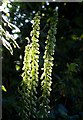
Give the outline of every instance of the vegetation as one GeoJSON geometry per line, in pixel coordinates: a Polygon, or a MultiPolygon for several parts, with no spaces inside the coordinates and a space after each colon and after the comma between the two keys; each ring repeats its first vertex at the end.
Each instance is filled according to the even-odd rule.
{"type": "Polygon", "coordinates": [[[33,3],[27,2],[28,3],[22,2],[24,3],[18,2],[12,2],[10,3],[6,3],[5,7],[2,11],[2,23],[0,31],[0,37],[2,37],[3,46],[2,47],[3,71],[2,75],[3,77],[2,81],[3,97],[3,109],[2,120],[25,120],[42,119],[42,120],[46,119],[51,120],[83,120],[83,74],[82,76],[83,70],[83,31],[83,27],[82,23],[83,19],[83,14],[82,10],[83,6],[83,3],[77,3],[73,4],[71,3],[67,3],[37,2],[33,3]]]}

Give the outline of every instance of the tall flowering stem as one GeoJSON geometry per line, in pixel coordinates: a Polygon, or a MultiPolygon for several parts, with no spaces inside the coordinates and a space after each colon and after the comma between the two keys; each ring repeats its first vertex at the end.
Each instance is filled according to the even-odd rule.
{"type": "Polygon", "coordinates": [[[52,78],[52,73],[53,63],[54,57],[53,57],[55,49],[55,44],[56,40],[55,36],[57,31],[56,24],[57,26],[57,11],[58,10],[54,11],[54,13],[52,17],[51,16],[49,20],[50,26],[50,27],[48,31],[47,40],[44,42],[46,43],[45,50],[43,58],[44,58],[44,62],[43,73],[41,77],[42,82],[41,83],[41,88],[42,92],[41,101],[42,101],[40,107],[41,111],[40,109],[41,113],[41,118],[47,117],[49,108],[50,108],[49,105],[50,100],[49,99],[51,90],[52,78]]]}
{"type": "Polygon", "coordinates": [[[31,38],[31,42],[32,40],[31,44],[28,44],[25,48],[25,53],[24,60],[23,65],[24,63],[23,70],[22,78],[23,76],[22,85],[21,84],[22,88],[20,91],[21,95],[21,100],[23,104],[23,110],[21,116],[23,113],[23,117],[21,117],[25,119],[23,120],[31,120],[31,118],[36,118],[37,106],[36,108],[37,102],[37,93],[36,89],[38,85],[38,76],[39,72],[38,74],[39,64],[38,66],[39,58],[39,42],[38,44],[39,40],[39,36],[40,32],[39,33],[40,27],[40,17],[38,12],[33,19],[32,22],[33,23],[32,26],[33,29],[30,34],[31,38]]]}

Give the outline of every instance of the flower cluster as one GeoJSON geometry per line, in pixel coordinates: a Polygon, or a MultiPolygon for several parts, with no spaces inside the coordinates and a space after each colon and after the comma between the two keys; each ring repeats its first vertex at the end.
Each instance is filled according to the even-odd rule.
{"type": "Polygon", "coordinates": [[[49,98],[51,90],[52,78],[52,70],[54,57],[53,57],[55,49],[55,45],[56,39],[55,37],[57,29],[56,30],[57,20],[57,12],[54,12],[53,17],[50,17],[50,21],[49,19],[50,24],[50,28],[48,32],[47,39],[45,42],[46,43],[45,50],[43,58],[44,58],[44,62],[43,73],[41,77],[42,82],[41,83],[42,94],[41,99],[42,102],[40,107],[42,112],[42,113],[45,113],[45,115],[43,114],[42,117],[42,118],[47,117],[48,112],[49,108],[49,102],[50,102],[49,98]]]}
{"type": "Polygon", "coordinates": [[[25,119],[29,119],[27,120],[31,119],[31,117],[35,118],[36,116],[36,110],[37,112],[36,107],[37,109],[36,105],[37,97],[36,98],[37,93],[36,89],[38,84],[38,74],[39,64],[38,66],[39,58],[39,42],[38,44],[39,40],[39,35],[40,31],[39,33],[40,28],[39,23],[40,25],[40,17],[38,12],[33,19],[33,23],[32,25],[33,29],[30,34],[32,42],[25,47],[25,53],[24,60],[23,64],[24,64],[23,68],[23,72],[22,77],[23,77],[22,86],[22,90],[20,92],[23,97],[22,97],[21,101],[25,103],[23,103],[24,107],[23,112],[25,119]]]}

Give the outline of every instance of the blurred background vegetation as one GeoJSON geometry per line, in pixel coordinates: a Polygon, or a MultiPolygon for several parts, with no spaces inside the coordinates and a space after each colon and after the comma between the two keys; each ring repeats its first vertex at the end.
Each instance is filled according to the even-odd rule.
{"type": "MultiPolygon", "coordinates": [[[[17,41],[13,44],[12,40],[10,40],[11,36],[8,40],[8,44],[5,45],[9,45],[9,52],[3,43],[2,52],[2,78],[3,76],[2,83],[6,90],[5,89],[2,93],[3,97],[3,109],[2,107],[3,112],[2,116],[3,116],[2,120],[20,120],[18,113],[19,106],[18,105],[19,100],[18,91],[18,87],[20,84],[22,80],[21,74],[22,74],[23,61],[25,45],[27,45],[27,40],[24,38],[29,37],[30,39],[30,31],[32,30],[31,26],[32,24],[31,20],[32,20],[36,12],[40,11],[40,12],[45,15],[41,18],[41,23],[40,28],[41,26],[40,37],[40,68],[43,66],[43,58],[42,58],[45,48],[45,43],[44,43],[46,39],[48,28],[46,24],[48,20],[56,6],[58,7],[58,23],[57,27],[56,44],[54,59],[54,64],[53,69],[52,80],[53,84],[52,85],[52,89],[50,98],[50,102],[51,110],[49,114],[49,119],[60,120],[83,120],[83,2],[73,3],[65,3],[41,2],[12,2],[7,4],[6,8],[4,10],[7,12],[2,12],[3,17],[5,14],[7,21],[8,19],[8,24],[5,20],[6,24],[5,25],[2,21],[2,26],[6,32],[7,31],[8,31],[10,35],[13,35],[13,41],[17,41]],[[15,26],[17,26],[20,30],[20,32],[12,29],[16,28],[15,26]],[[12,25],[8,26],[10,22],[11,24],[12,25]],[[13,50],[13,52],[10,51],[13,50]],[[13,53],[13,55],[10,54],[13,53]]],[[[41,70],[40,69],[40,74],[41,74],[41,70]]],[[[4,22],[4,17],[3,20],[4,22]]]]}

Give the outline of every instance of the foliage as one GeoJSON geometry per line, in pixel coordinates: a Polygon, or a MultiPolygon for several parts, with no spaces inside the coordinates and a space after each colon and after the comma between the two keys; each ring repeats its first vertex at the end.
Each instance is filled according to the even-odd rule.
{"type": "MultiPolygon", "coordinates": [[[[1,10],[0,8],[0,12],[4,13],[2,15],[2,21],[0,22],[2,22],[0,26],[0,40],[1,40],[4,47],[8,50],[10,50],[8,51],[12,54],[10,55],[13,55],[13,49],[12,45],[13,45],[15,49],[16,47],[19,48],[19,47],[16,41],[15,40],[14,36],[11,34],[9,32],[6,28],[9,27],[12,31],[13,29],[16,30],[18,32],[20,32],[19,28],[12,24],[7,20],[9,15],[6,10],[5,12],[5,9],[7,9],[6,5],[7,7],[7,2],[4,3],[4,1],[1,7],[0,5],[1,10]]],[[[2,85],[2,90],[6,92],[7,91],[5,87],[2,85]]]]}
{"type": "Polygon", "coordinates": [[[73,116],[68,115],[68,111],[64,105],[60,104],[57,105],[57,106],[53,108],[49,114],[49,119],[52,120],[50,119],[59,120],[79,120],[79,118],[80,120],[79,115],[71,115],[73,116]]]}
{"type": "Polygon", "coordinates": [[[19,48],[18,44],[17,44],[13,35],[9,33],[10,32],[6,29],[9,27],[12,31],[13,29],[16,30],[18,32],[20,32],[19,28],[14,25],[8,21],[8,16],[10,15],[6,12],[8,11],[5,11],[5,7],[7,9],[6,5],[7,7],[7,3],[5,4],[4,2],[1,7],[1,8],[0,12],[4,13],[2,15],[2,25],[0,25],[0,37],[2,41],[2,43],[4,46],[5,48],[6,46],[6,50],[7,48],[12,55],[13,53],[13,49],[11,45],[12,42],[12,44],[14,47],[14,48],[18,47],[19,48]]]}
{"type": "MultiPolygon", "coordinates": [[[[20,77],[23,71],[22,70],[24,58],[24,51],[25,47],[27,44],[27,40],[25,39],[27,36],[31,39],[30,32],[32,29],[31,24],[32,26],[32,20],[36,12],[39,11],[44,15],[45,14],[46,15],[41,18],[40,31],[40,39],[39,43],[40,45],[39,49],[40,53],[39,61],[39,78],[41,77],[42,71],[40,68],[44,67],[43,66],[44,61],[43,56],[45,49],[45,45],[46,45],[45,41],[47,36],[47,32],[49,28],[49,22],[47,26],[47,20],[52,16],[52,12],[55,8],[57,5],[59,9],[58,14],[57,34],[56,35],[56,46],[53,63],[54,65],[52,71],[52,83],[51,87],[52,89],[50,93],[50,103],[49,105],[51,109],[52,110],[48,111],[49,118],[44,118],[47,119],[53,119],[60,120],[64,119],[75,120],[77,119],[82,120],[83,118],[83,87],[83,34],[83,28],[82,24],[83,18],[83,2],[81,3],[76,3],[72,4],[71,2],[69,3],[65,3],[41,2],[12,2],[8,4],[9,12],[10,14],[9,19],[11,23],[19,27],[21,34],[17,33],[18,37],[17,36],[16,41],[20,47],[19,51],[17,48],[13,49],[13,56],[3,47],[3,78],[3,85],[4,83],[6,90],[7,88],[7,92],[3,92],[3,120],[7,119],[10,120],[21,120],[21,118],[17,115],[18,108],[21,113],[20,105],[18,104],[19,102],[19,98],[18,94],[17,89],[21,82],[22,81],[22,77],[20,77]]],[[[36,90],[37,90],[37,95],[38,99],[41,96],[42,92],[40,89],[40,84],[41,80],[39,80],[38,86],[36,90]]],[[[13,33],[10,29],[6,29],[10,32],[13,36],[13,33]]],[[[39,105],[37,104],[37,108],[39,112],[39,105]]],[[[21,101],[21,105],[23,104],[21,101]]]]}

